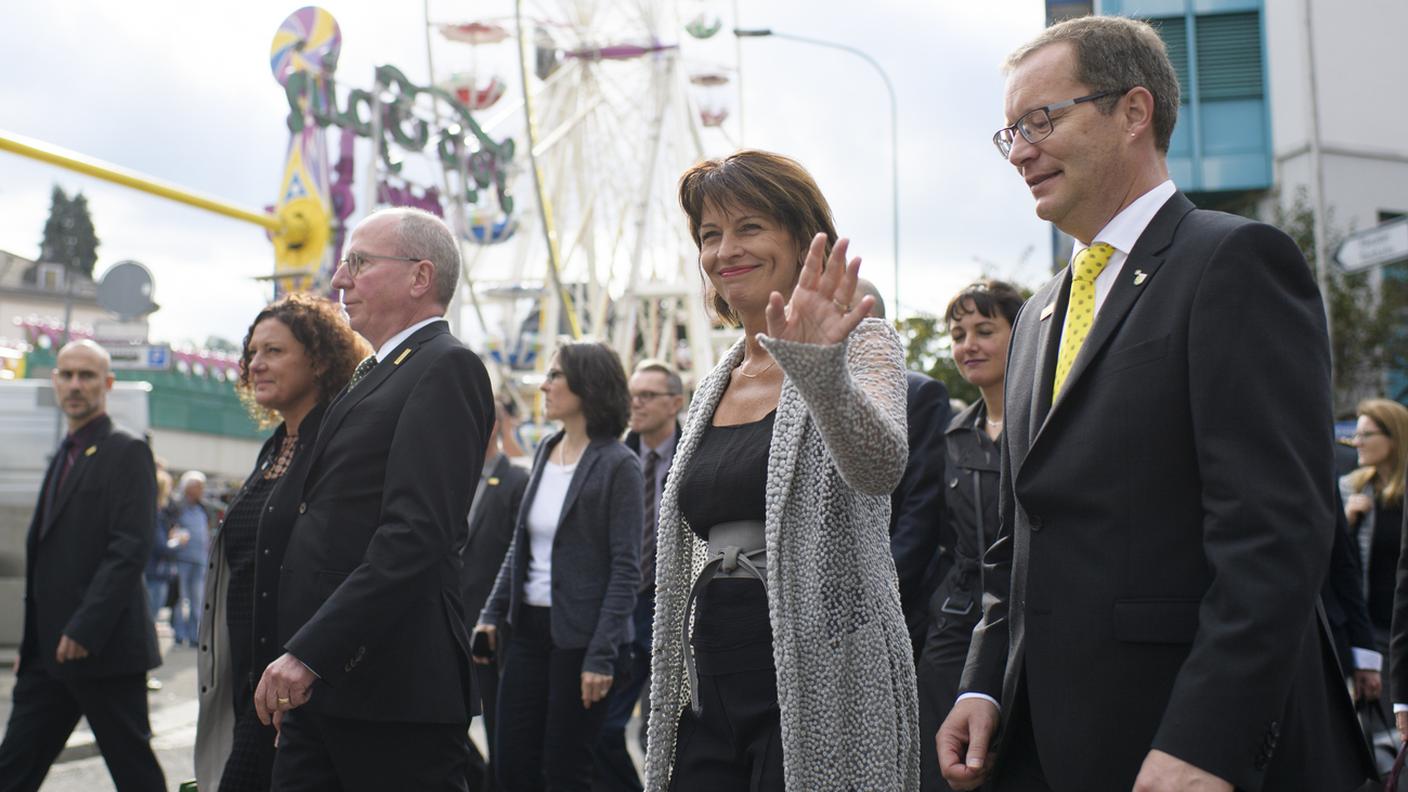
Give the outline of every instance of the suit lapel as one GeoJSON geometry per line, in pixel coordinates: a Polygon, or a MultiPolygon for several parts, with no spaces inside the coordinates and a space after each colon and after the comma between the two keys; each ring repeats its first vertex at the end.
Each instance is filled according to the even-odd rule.
{"type": "MultiPolygon", "coordinates": [[[[1175,232],[1184,215],[1195,207],[1180,193],[1176,193],[1158,212],[1134,245],[1096,318],[1091,330],[1073,363],[1072,368],[1043,425],[1049,424],[1078,386],[1083,375],[1107,345],[1141,296],[1151,289],[1155,274],[1164,262],[1163,254],[1171,244],[1175,232]]],[[[1051,390],[1052,382],[1039,383],[1048,394],[1051,390]]],[[[1058,329],[1052,346],[1053,350],[1060,342],[1058,329]]]]}
{"type": "Polygon", "coordinates": [[[578,461],[568,488],[558,520],[559,533],[562,524],[572,507],[582,488],[583,483],[600,457],[602,447],[613,441],[597,439],[591,441],[578,461]]]}
{"type": "Polygon", "coordinates": [[[492,496],[498,484],[491,484],[489,480],[502,481],[504,466],[511,464],[504,455],[499,454],[493,468],[488,477],[481,476],[469,514],[468,521],[468,531],[466,539],[466,546],[470,543],[483,521],[483,515],[486,501],[492,496]]]}
{"type": "MultiPolygon", "coordinates": [[[[76,456],[73,465],[55,497],[51,507],[47,509],[40,537],[42,539],[62,511],[90,468],[94,465],[102,444],[111,431],[111,423],[98,431],[86,446],[76,449],[76,456]]],[[[62,460],[55,472],[62,468],[62,460]]]]}
{"type": "Polygon", "coordinates": [[[345,390],[336,397],[327,409],[319,428],[318,437],[310,458],[315,465],[323,450],[349,412],[391,377],[425,342],[449,330],[445,321],[436,321],[420,329],[395,348],[366,375],[351,392],[345,390]]]}
{"type": "Polygon", "coordinates": [[[1036,370],[1034,383],[1032,421],[1030,431],[1032,437],[1038,432],[1051,408],[1055,369],[1057,364],[1064,320],[1070,291],[1071,271],[1069,265],[1056,280],[1056,287],[1053,293],[1047,295],[1039,316],[1036,370]]]}

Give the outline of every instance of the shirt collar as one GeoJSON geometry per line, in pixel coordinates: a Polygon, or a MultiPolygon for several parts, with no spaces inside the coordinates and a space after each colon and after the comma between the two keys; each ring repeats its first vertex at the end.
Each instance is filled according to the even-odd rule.
{"type": "Polygon", "coordinates": [[[110,425],[112,420],[106,413],[102,413],[92,419],[77,430],[69,435],[71,447],[80,448],[89,445],[97,435],[102,427],[110,425]]]}
{"type": "Polygon", "coordinates": [[[443,317],[432,317],[411,325],[398,333],[386,342],[377,350],[376,357],[378,363],[385,360],[397,347],[418,330],[434,322],[443,321],[443,317]]]}
{"type": "Polygon", "coordinates": [[[673,453],[673,443],[676,433],[672,427],[671,433],[657,446],[653,447],[647,445],[642,436],[640,443],[640,455],[643,459],[653,450],[662,460],[671,457],[673,453]]]}
{"type": "MultiPolygon", "coordinates": [[[[1174,183],[1170,179],[1164,181],[1139,197],[1119,213],[1097,234],[1092,242],[1104,242],[1127,256],[1156,214],[1176,191],[1174,183]]],[[[1076,255],[1088,247],[1077,242],[1072,252],[1072,261],[1076,255]]]]}

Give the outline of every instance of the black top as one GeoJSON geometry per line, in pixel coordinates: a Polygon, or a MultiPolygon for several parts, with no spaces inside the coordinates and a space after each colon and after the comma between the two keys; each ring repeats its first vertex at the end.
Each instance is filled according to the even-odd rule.
{"type": "MultiPolygon", "coordinates": [[[[770,413],[761,420],[745,424],[707,427],[686,470],[680,473],[679,503],[682,515],[695,533],[707,541],[710,526],[726,522],[764,519],[768,459],[775,413],[770,413]]],[[[722,578],[711,581],[697,599],[692,641],[700,674],[718,674],[773,669],[772,637],[766,590],[761,582],[746,578],[722,578]]]]}
{"type": "Polygon", "coordinates": [[[1390,629],[1393,611],[1393,603],[1403,520],[1403,500],[1390,506],[1375,501],[1374,530],[1369,550],[1368,596],[1367,601],[1371,621],[1376,628],[1385,631],[1390,629]]]}
{"type": "Polygon", "coordinates": [[[239,704],[245,700],[252,664],[252,653],[256,547],[260,518],[268,495],[278,480],[256,475],[229,510],[221,526],[223,547],[229,571],[226,605],[226,622],[231,651],[236,713],[244,709],[239,704]]]}

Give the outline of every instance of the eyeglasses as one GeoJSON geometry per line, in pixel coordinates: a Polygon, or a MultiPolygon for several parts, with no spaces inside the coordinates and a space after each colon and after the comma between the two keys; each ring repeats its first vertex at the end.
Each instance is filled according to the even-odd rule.
{"type": "Polygon", "coordinates": [[[640,391],[635,393],[630,393],[630,401],[633,403],[648,403],[660,397],[679,395],[677,393],[669,392],[640,391]]]}
{"type": "Polygon", "coordinates": [[[1351,435],[1351,439],[1355,442],[1361,442],[1369,438],[1377,436],[1386,436],[1386,433],[1378,431],[1357,431],[1351,435]]]}
{"type": "Polygon", "coordinates": [[[365,269],[370,260],[392,260],[410,262],[418,262],[425,259],[417,257],[396,256],[369,254],[354,251],[347,253],[339,263],[347,268],[352,278],[358,277],[365,269]]]}
{"type": "Polygon", "coordinates": [[[998,130],[991,139],[1004,159],[1008,159],[1018,132],[1028,143],[1035,144],[1051,135],[1054,129],[1054,123],[1050,115],[1052,112],[1110,96],[1124,94],[1128,89],[1105,91],[1068,100],[1033,109],[1024,114],[1012,125],[998,130]]]}

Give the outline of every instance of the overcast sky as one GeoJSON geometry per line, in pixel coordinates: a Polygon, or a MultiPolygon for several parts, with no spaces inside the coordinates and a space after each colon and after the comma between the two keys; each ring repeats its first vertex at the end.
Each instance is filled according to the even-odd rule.
{"type": "MultiPolygon", "coordinates": [[[[8,3],[0,29],[8,76],[0,84],[0,129],[44,141],[255,210],[275,202],[287,141],[285,97],[269,71],[269,41],[298,3],[246,0],[236,4],[166,0],[51,0],[43,3],[8,3]]],[[[837,0],[772,0],[742,3],[740,24],[842,42],[870,53],[888,71],[897,88],[900,123],[901,282],[905,311],[941,311],[951,293],[984,272],[1037,284],[1049,262],[1049,227],[1036,219],[1023,181],[995,153],[989,138],[1002,119],[1000,60],[1043,25],[1041,0],[1013,0],[984,4],[956,0],[841,2],[837,0]]],[[[54,184],[87,194],[100,240],[98,274],[123,258],[139,260],[153,271],[161,310],[151,318],[154,339],[178,341],[217,335],[237,340],[271,291],[252,277],[272,270],[272,248],[262,229],[0,152],[0,249],[35,257],[54,184]]],[[[743,41],[743,95],[726,101],[746,122],[743,144],[788,153],[812,170],[835,210],[839,231],[867,261],[866,273],[889,295],[893,293],[890,211],[889,109],[882,83],[868,64],[848,54],[777,39],[743,41]]],[[[368,88],[376,64],[395,64],[419,85],[427,82],[424,20],[418,2],[326,1],[342,30],[340,84],[368,88]]],[[[511,11],[511,3],[431,2],[433,21],[468,21],[480,14],[511,11]]],[[[728,18],[730,3],[681,0],[683,14],[710,9],[728,18]]],[[[436,38],[437,72],[465,56],[436,38]]]]}

